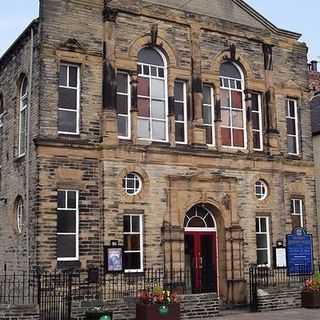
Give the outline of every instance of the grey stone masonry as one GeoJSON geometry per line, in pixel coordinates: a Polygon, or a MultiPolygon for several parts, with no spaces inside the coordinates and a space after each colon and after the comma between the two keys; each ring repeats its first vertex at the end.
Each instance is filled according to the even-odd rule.
{"type": "Polygon", "coordinates": [[[0,319],[3,320],[36,320],[40,319],[39,309],[37,306],[33,305],[25,305],[21,306],[11,305],[0,305],[0,319]]]}

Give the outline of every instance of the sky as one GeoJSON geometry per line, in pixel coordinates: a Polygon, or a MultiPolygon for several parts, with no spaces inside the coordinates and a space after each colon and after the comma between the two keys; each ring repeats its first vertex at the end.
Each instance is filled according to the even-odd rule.
{"type": "MultiPolygon", "coordinates": [[[[320,13],[320,0],[307,0],[303,1],[299,0],[245,0],[249,4],[278,27],[292,31],[295,31],[303,34],[302,41],[306,42],[309,48],[309,60],[320,60],[320,29],[319,25],[320,13]]],[[[38,4],[39,0],[11,0],[9,1],[1,0],[0,23],[0,56],[4,53],[24,29],[34,18],[38,16],[38,4]]]]}

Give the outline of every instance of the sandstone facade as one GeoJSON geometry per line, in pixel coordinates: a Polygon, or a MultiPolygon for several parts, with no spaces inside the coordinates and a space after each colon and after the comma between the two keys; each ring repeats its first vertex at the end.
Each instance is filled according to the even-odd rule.
{"type": "Polygon", "coordinates": [[[67,266],[80,267],[101,266],[103,262],[103,247],[115,239],[123,246],[123,216],[132,213],[143,215],[143,267],[177,268],[185,265],[184,219],[187,212],[196,205],[203,205],[211,211],[216,221],[218,287],[220,295],[224,301],[243,302],[246,298],[246,283],[249,264],[257,262],[256,217],[267,217],[269,222],[269,250],[280,240],[285,240],[285,235],[292,231],[291,199],[296,198],[304,201],[304,227],[314,235],[314,258],[318,259],[318,229],[315,196],[314,167],[308,82],[307,47],[298,41],[299,35],[278,29],[240,1],[212,1],[205,16],[207,1],[193,1],[188,8],[183,8],[175,1],[114,0],[106,4],[101,0],[52,1],[40,1],[40,28],[37,23],[28,28],[22,40],[1,59],[0,76],[0,91],[4,95],[6,112],[1,138],[3,142],[1,155],[2,179],[1,197],[6,198],[7,203],[1,203],[1,232],[0,261],[6,262],[12,268],[24,268],[28,264],[52,270],[67,266]],[[175,140],[175,114],[171,108],[167,114],[169,135],[166,142],[145,141],[138,138],[137,125],[137,67],[139,50],[150,45],[160,50],[167,61],[167,94],[169,109],[174,99],[174,84],[176,79],[186,82],[187,118],[187,144],[177,144],[175,140]],[[244,74],[245,120],[246,148],[227,148],[222,146],[220,68],[225,61],[235,63],[244,74]],[[57,262],[57,194],[62,189],[79,191],[79,260],[57,262]],[[80,66],[80,131],[78,135],[66,135],[58,132],[58,99],[59,71],[62,62],[80,66]],[[30,158],[15,159],[17,116],[18,82],[22,73],[29,74],[30,61],[31,28],[33,31],[33,53],[31,103],[30,158]],[[115,73],[121,71],[130,75],[131,99],[131,137],[125,140],[118,138],[115,73]],[[215,145],[207,146],[202,112],[203,82],[213,87],[216,120],[214,124],[215,145]],[[250,97],[257,92],[262,98],[263,150],[254,152],[252,126],[249,104],[250,97]],[[286,113],[286,99],[296,100],[298,108],[298,125],[300,153],[289,155],[286,113]],[[23,235],[15,233],[14,201],[19,194],[30,204],[23,235]],[[135,196],[130,196],[123,191],[123,177],[133,171],[141,177],[142,191],[135,196]],[[255,182],[265,180],[270,194],[261,202],[255,195],[255,182]],[[29,197],[26,193],[26,176],[29,176],[29,197]],[[27,163],[31,174],[26,175],[27,163]]]}

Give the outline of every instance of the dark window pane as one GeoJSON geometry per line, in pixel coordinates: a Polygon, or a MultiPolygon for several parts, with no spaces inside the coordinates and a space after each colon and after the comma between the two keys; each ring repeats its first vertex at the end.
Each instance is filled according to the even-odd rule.
{"type": "Polygon", "coordinates": [[[155,50],[153,48],[147,47],[148,48],[144,48],[139,51],[138,58],[140,63],[152,64],[153,65],[164,66],[164,63],[162,58],[160,54],[155,50]]]}
{"type": "Polygon", "coordinates": [[[121,114],[128,114],[128,97],[124,95],[117,95],[117,112],[121,114]]]}
{"type": "Polygon", "coordinates": [[[252,114],[252,128],[258,130],[260,129],[260,122],[259,119],[260,121],[259,117],[260,118],[258,113],[254,112],[252,114]]]}
{"type": "Polygon", "coordinates": [[[138,115],[144,117],[150,117],[150,99],[138,98],[138,115]]]}
{"type": "Polygon", "coordinates": [[[76,112],[70,111],[59,111],[58,114],[58,120],[59,118],[58,125],[58,130],[61,132],[65,132],[76,133],[77,125],[77,116],[76,112]]]}
{"type": "Polygon", "coordinates": [[[296,114],[295,102],[291,100],[289,102],[289,116],[295,118],[296,114]]]}
{"type": "Polygon", "coordinates": [[[175,138],[177,142],[183,142],[185,141],[184,124],[182,123],[176,123],[176,127],[175,130],[176,130],[175,134],[175,138]]]}
{"type": "Polygon", "coordinates": [[[220,75],[224,77],[234,78],[237,79],[242,79],[241,74],[236,66],[229,62],[225,62],[227,63],[223,63],[220,68],[220,75]]]}
{"type": "Polygon", "coordinates": [[[231,129],[229,128],[221,128],[221,133],[222,145],[227,146],[231,146],[231,129]]]}
{"type": "Polygon", "coordinates": [[[212,108],[209,106],[203,106],[203,118],[204,124],[212,125],[212,108]]]}
{"type": "Polygon", "coordinates": [[[65,199],[66,193],[65,191],[58,191],[57,202],[58,209],[59,208],[64,208],[66,207],[66,203],[65,199]]]}
{"type": "Polygon", "coordinates": [[[261,147],[260,136],[259,132],[253,132],[253,148],[256,149],[260,149],[261,147]]]}
{"type": "Polygon", "coordinates": [[[124,237],[124,250],[127,251],[139,251],[140,249],[140,235],[138,234],[125,234],[124,237]]]}
{"type": "Polygon", "coordinates": [[[149,80],[150,79],[146,78],[139,77],[138,80],[138,95],[143,96],[150,96],[149,84],[149,80]]]}
{"type": "Polygon", "coordinates": [[[211,87],[206,85],[203,88],[203,104],[207,104],[210,105],[212,104],[211,97],[211,87]]]}
{"type": "Polygon", "coordinates": [[[183,121],[184,121],[184,105],[183,103],[175,102],[175,112],[176,120],[183,121]]]}
{"type": "Polygon", "coordinates": [[[139,63],[138,68],[138,75],[142,74],[142,67],[139,63]]]}
{"type": "Polygon", "coordinates": [[[213,140],[212,127],[206,127],[206,143],[209,144],[213,144],[213,140]]]}
{"type": "Polygon", "coordinates": [[[128,136],[128,118],[125,116],[118,116],[118,132],[119,136],[126,137],[128,136]]]}
{"type": "Polygon", "coordinates": [[[57,232],[60,233],[76,233],[76,212],[74,211],[70,211],[58,210],[57,232]]]}
{"type": "Polygon", "coordinates": [[[77,90],[74,89],[62,88],[60,86],[59,91],[59,100],[58,104],[59,108],[70,109],[74,109],[74,111],[77,107],[77,90]]]}
{"type": "Polygon", "coordinates": [[[60,258],[72,258],[76,257],[76,236],[74,235],[57,235],[57,257],[60,258]]]}
{"type": "Polygon", "coordinates": [[[67,86],[67,66],[63,65],[60,66],[59,81],[59,85],[67,86]]]}
{"type": "MultiPolygon", "coordinates": [[[[138,216],[132,216],[132,232],[140,232],[140,217],[138,216]]],[[[138,188],[139,188],[139,184],[138,186],[135,187],[138,188]]],[[[137,180],[136,182],[138,182],[137,180]]]]}
{"type": "Polygon", "coordinates": [[[294,229],[298,227],[301,227],[301,219],[300,215],[292,215],[292,229],[294,229]]]}
{"type": "Polygon", "coordinates": [[[232,91],[231,96],[232,94],[232,108],[235,108],[242,109],[242,93],[237,91],[232,91]]]}
{"type": "Polygon", "coordinates": [[[267,236],[266,234],[257,234],[257,248],[266,248],[268,247],[267,236]]]}
{"type": "Polygon", "coordinates": [[[140,257],[140,253],[124,253],[124,265],[126,270],[138,270],[141,268],[140,257]]]}
{"type": "Polygon", "coordinates": [[[120,93],[128,93],[128,75],[124,73],[118,73],[117,76],[117,91],[120,93]]]}
{"type": "MultiPolygon", "coordinates": [[[[260,219],[261,229],[260,231],[263,232],[267,232],[267,224],[266,219],[260,219]]],[[[264,186],[263,189],[264,191],[264,186]]]]}
{"type": "Polygon", "coordinates": [[[162,68],[158,68],[158,75],[159,77],[164,78],[164,69],[162,68]]]}
{"type": "Polygon", "coordinates": [[[132,231],[130,229],[130,216],[125,216],[123,217],[124,227],[124,232],[128,232],[132,231]]]}
{"type": "Polygon", "coordinates": [[[252,110],[255,111],[259,111],[259,101],[258,96],[259,98],[258,94],[252,94],[251,98],[251,102],[252,110]]]}
{"type": "Polygon", "coordinates": [[[155,67],[151,67],[151,75],[155,77],[157,76],[157,68],[155,67]]]}
{"type": "Polygon", "coordinates": [[[193,217],[189,223],[188,227],[197,228],[205,228],[206,226],[204,222],[201,218],[197,217],[193,217]]]}
{"type": "Polygon", "coordinates": [[[69,70],[69,86],[73,87],[77,87],[78,80],[77,76],[78,78],[78,68],[76,67],[70,67],[69,70]]]}
{"type": "Polygon", "coordinates": [[[297,149],[296,138],[292,136],[289,136],[288,139],[288,153],[296,154],[297,153],[297,149]]]}
{"type": "Polygon", "coordinates": [[[288,134],[293,135],[297,134],[296,133],[296,127],[295,120],[293,119],[287,119],[287,122],[288,134]]]}
{"type": "Polygon", "coordinates": [[[143,68],[143,72],[145,75],[149,75],[149,69],[150,71],[149,66],[144,65],[143,68]]]}
{"type": "Polygon", "coordinates": [[[259,219],[256,219],[256,232],[259,232],[260,230],[259,223],[259,219]]]}
{"type": "Polygon", "coordinates": [[[216,227],[215,226],[214,220],[213,219],[211,215],[209,215],[211,214],[207,215],[205,219],[207,226],[207,227],[212,228],[216,227]]]}
{"type": "Polygon", "coordinates": [[[184,92],[183,88],[184,86],[183,82],[177,81],[175,82],[174,91],[174,97],[176,101],[184,101],[184,92]]]}
{"type": "Polygon", "coordinates": [[[75,209],[77,206],[77,193],[74,191],[68,191],[67,196],[68,194],[68,198],[67,207],[70,209],[75,209]]]}
{"type": "Polygon", "coordinates": [[[268,251],[266,250],[258,250],[257,253],[257,264],[260,265],[267,265],[268,263],[268,251]]]}
{"type": "Polygon", "coordinates": [[[244,134],[243,130],[235,129],[233,129],[233,142],[234,146],[239,147],[244,147],[244,134]]]}

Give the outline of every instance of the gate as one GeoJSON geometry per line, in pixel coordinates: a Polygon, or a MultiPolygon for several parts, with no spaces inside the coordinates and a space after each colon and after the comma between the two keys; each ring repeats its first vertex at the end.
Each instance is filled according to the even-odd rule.
{"type": "Polygon", "coordinates": [[[257,268],[254,266],[250,266],[249,271],[249,281],[250,299],[250,311],[253,312],[257,312],[258,307],[257,302],[258,304],[257,297],[257,292],[258,288],[257,279],[257,268]]]}
{"type": "Polygon", "coordinates": [[[40,311],[40,320],[71,320],[72,289],[72,273],[38,273],[38,300],[40,311]]]}

